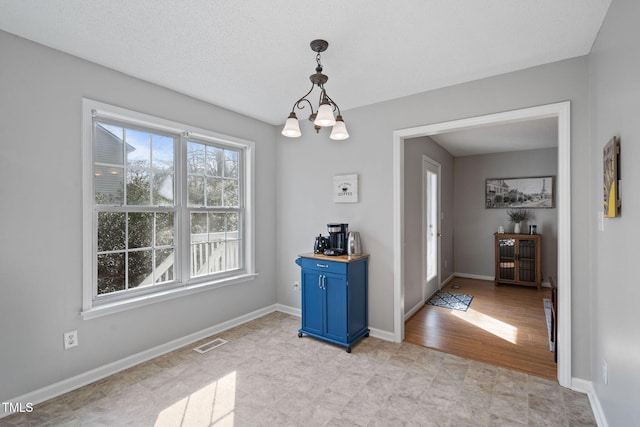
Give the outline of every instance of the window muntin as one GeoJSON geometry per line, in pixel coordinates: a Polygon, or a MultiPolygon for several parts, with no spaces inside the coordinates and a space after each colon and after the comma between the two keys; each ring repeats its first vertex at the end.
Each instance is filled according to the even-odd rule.
{"type": "Polygon", "coordinates": [[[93,226],[92,297],[85,299],[85,309],[113,301],[127,301],[130,297],[154,293],[160,290],[216,283],[217,277],[227,283],[236,276],[240,279],[253,271],[245,265],[247,249],[246,230],[245,179],[249,176],[244,169],[249,144],[245,142],[228,142],[205,133],[193,139],[186,130],[174,129],[168,131],[166,126],[155,127],[147,121],[142,126],[135,116],[131,122],[119,114],[117,118],[108,113],[104,116],[92,109],[92,198],[93,226]]]}

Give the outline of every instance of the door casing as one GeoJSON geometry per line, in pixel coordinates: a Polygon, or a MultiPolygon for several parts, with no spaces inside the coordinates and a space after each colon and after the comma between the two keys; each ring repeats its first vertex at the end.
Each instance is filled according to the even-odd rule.
{"type": "Polygon", "coordinates": [[[557,376],[559,384],[570,389],[572,380],[571,375],[571,287],[571,164],[570,152],[571,144],[570,119],[570,100],[557,103],[450,121],[397,130],[393,131],[393,237],[394,259],[393,263],[394,279],[393,291],[394,297],[394,340],[401,343],[404,339],[404,250],[404,139],[435,135],[456,130],[471,129],[475,127],[535,119],[555,117],[558,123],[558,162],[557,185],[558,241],[558,272],[557,283],[562,284],[558,288],[558,310],[564,314],[558,318],[558,341],[561,345],[558,352],[557,376]]]}

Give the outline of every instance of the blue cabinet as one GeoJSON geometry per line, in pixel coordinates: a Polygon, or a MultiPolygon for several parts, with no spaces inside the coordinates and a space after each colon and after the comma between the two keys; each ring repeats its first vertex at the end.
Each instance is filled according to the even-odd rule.
{"type": "Polygon", "coordinates": [[[295,261],[301,268],[301,283],[302,299],[301,303],[302,325],[298,332],[299,336],[307,335],[334,343],[346,347],[347,352],[351,352],[351,345],[369,334],[368,324],[367,293],[368,255],[351,257],[344,256],[332,257],[310,254],[301,256],[295,261]]]}

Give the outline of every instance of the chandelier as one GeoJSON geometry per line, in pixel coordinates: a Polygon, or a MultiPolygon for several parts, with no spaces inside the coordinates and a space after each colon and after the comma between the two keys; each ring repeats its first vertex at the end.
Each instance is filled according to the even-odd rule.
{"type": "Polygon", "coordinates": [[[311,49],[316,53],[316,58],[317,66],[314,73],[309,78],[312,84],[311,89],[302,97],[295,102],[282,131],[283,136],[294,138],[301,136],[299,122],[295,112],[296,109],[302,110],[308,103],[311,113],[308,120],[313,121],[317,134],[322,127],[332,127],[330,138],[334,140],[343,140],[349,137],[346,127],[341,115],[338,105],[329,97],[324,86],[328,80],[328,76],[322,73],[323,69],[320,59],[321,57],[320,53],[325,51],[328,47],[328,42],[324,40],[313,40],[310,44],[311,49]],[[320,89],[318,108],[314,111],[313,103],[307,99],[316,86],[320,89]],[[334,117],[334,111],[337,111],[337,116],[334,117]]]}

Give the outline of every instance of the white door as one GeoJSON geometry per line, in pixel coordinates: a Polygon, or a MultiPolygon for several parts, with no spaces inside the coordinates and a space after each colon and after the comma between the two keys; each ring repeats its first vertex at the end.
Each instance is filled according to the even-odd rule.
{"type": "Polygon", "coordinates": [[[424,300],[440,288],[440,238],[441,234],[440,203],[440,164],[423,155],[423,271],[424,273],[423,298],[424,300]]]}

